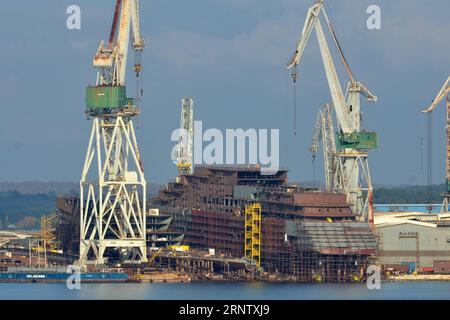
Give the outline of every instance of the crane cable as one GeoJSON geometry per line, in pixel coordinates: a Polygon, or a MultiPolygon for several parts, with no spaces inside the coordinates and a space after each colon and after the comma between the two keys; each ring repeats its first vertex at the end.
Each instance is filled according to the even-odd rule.
{"type": "Polygon", "coordinates": [[[143,83],[142,68],[142,64],[141,60],[142,58],[141,51],[136,49],[135,54],[135,66],[136,86],[136,99],[140,102],[142,101],[143,93],[143,83]]]}
{"type": "Polygon", "coordinates": [[[341,46],[339,42],[336,34],[330,20],[326,10],[325,7],[325,3],[323,7],[323,12],[327,25],[332,36],[334,42],[338,50],[340,56],[345,68],[348,75],[350,79],[351,83],[355,83],[355,81],[351,70],[347,60],[344,54],[341,46]]]}
{"type": "Polygon", "coordinates": [[[430,113],[427,113],[427,190],[428,210],[430,214],[432,210],[432,198],[433,164],[433,154],[432,121],[432,112],[428,112],[430,113]]]}
{"type": "Polygon", "coordinates": [[[316,177],[315,179],[316,173],[316,168],[315,155],[313,155],[312,162],[312,189],[315,189],[316,187],[315,183],[316,177]]]}

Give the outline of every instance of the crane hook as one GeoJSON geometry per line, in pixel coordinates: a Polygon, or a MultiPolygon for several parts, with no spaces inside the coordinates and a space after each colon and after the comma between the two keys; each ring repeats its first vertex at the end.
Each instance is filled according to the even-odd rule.
{"type": "Polygon", "coordinates": [[[293,128],[294,126],[293,135],[296,136],[297,134],[297,102],[296,92],[297,72],[297,67],[296,64],[291,74],[291,77],[293,81],[293,128]]]}
{"type": "Polygon", "coordinates": [[[297,77],[298,75],[296,70],[294,70],[293,72],[292,70],[291,77],[294,83],[296,83],[297,79],[297,77]]]}

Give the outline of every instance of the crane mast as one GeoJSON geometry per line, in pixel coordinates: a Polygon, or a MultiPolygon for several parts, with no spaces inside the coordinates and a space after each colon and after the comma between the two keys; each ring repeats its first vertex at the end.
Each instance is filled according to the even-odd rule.
{"type": "Polygon", "coordinates": [[[287,65],[287,69],[294,69],[293,79],[297,79],[296,70],[300,62],[307,44],[314,28],[317,37],[329,89],[338,126],[335,142],[336,150],[331,150],[332,146],[328,146],[327,154],[337,154],[339,165],[334,166],[332,170],[326,170],[327,182],[335,184],[326,187],[333,190],[338,190],[345,193],[354,213],[358,214],[364,219],[372,220],[372,212],[371,202],[373,190],[369,168],[367,150],[377,148],[377,137],[375,132],[361,131],[360,95],[364,94],[371,103],[377,101],[377,97],[370,92],[362,83],[355,81],[324,7],[323,0],[318,0],[316,4],[309,8],[307,15],[295,53],[287,65]],[[343,93],[339,79],[322,26],[320,17],[322,13],[336,45],[350,80],[345,96],[343,93]],[[342,167],[342,175],[333,170],[338,170],[342,167]]]}
{"type": "Polygon", "coordinates": [[[443,86],[430,106],[421,111],[424,113],[428,113],[432,112],[441,101],[445,98],[446,102],[446,171],[446,183],[445,192],[442,194],[443,198],[443,202],[442,206],[441,211],[447,212],[449,211],[450,193],[450,76],[449,76],[443,86]]]}
{"type": "Polygon", "coordinates": [[[146,247],[146,182],[132,118],[140,114],[137,98],[127,97],[126,84],[126,69],[129,49],[131,45],[136,55],[135,72],[138,79],[142,68],[139,57],[145,47],[140,32],[139,9],[139,0],[117,0],[108,45],[102,40],[93,61],[93,66],[98,70],[96,85],[86,87],[86,113],[93,123],[80,184],[80,264],[84,265],[88,263],[103,264],[108,262],[105,256],[117,257],[120,261],[129,260],[139,262],[147,260],[146,247]],[[132,33],[132,44],[130,39],[132,33]]]}
{"type": "Polygon", "coordinates": [[[193,99],[189,98],[183,98],[182,101],[181,113],[180,130],[180,134],[178,148],[176,156],[177,166],[179,175],[183,175],[192,174],[193,166],[193,152],[194,118],[194,104],[193,99]]]}

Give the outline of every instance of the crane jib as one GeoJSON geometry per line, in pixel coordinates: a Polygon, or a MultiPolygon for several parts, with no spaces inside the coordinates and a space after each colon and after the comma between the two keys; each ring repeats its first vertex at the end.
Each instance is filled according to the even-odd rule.
{"type": "Polygon", "coordinates": [[[120,10],[122,4],[122,0],[117,0],[115,10],[113,21],[110,34],[109,43],[109,47],[111,50],[114,44],[114,41],[117,30],[117,26],[119,18],[120,10]]]}

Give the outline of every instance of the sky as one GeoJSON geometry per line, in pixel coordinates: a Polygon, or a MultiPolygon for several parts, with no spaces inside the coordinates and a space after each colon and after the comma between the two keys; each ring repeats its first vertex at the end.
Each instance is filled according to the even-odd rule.
{"type": "MultiPolygon", "coordinates": [[[[141,29],[147,45],[143,57],[145,97],[140,118],[135,121],[147,182],[163,183],[176,176],[176,168],[171,161],[171,132],[179,126],[181,98],[189,95],[195,102],[195,119],[203,121],[203,128],[253,128],[280,129],[280,162],[290,169],[290,181],[305,181],[321,175],[322,163],[318,160],[313,166],[308,149],[319,107],[331,101],[315,34],[311,37],[299,69],[299,79],[296,86],[297,104],[297,135],[293,136],[293,89],[289,74],[284,67],[294,51],[311,0],[142,0],[141,5],[141,29]]],[[[86,151],[91,123],[84,115],[84,91],[86,86],[95,84],[96,72],[91,62],[100,41],[108,38],[115,0],[55,0],[6,2],[0,12],[0,163],[0,181],[79,181],[86,151]],[[66,7],[76,4],[81,8],[81,30],[67,30],[66,25],[66,7]]],[[[426,184],[427,117],[419,111],[430,104],[449,74],[450,25],[448,0],[418,0],[327,0],[326,6],[354,75],[379,97],[377,104],[362,102],[364,128],[377,131],[379,138],[379,148],[369,153],[373,183],[387,185],[426,184]],[[368,6],[373,4],[381,7],[381,30],[369,30],[366,25],[368,6]]],[[[443,182],[445,161],[445,111],[442,103],[432,115],[432,163],[434,184],[443,182]]],[[[335,49],[331,47],[344,89],[347,81],[335,49]]],[[[129,71],[130,88],[135,84],[129,71]]]]}

